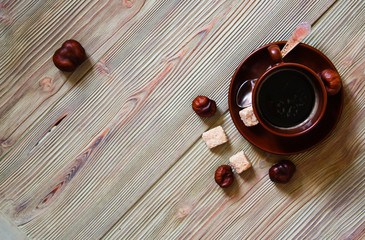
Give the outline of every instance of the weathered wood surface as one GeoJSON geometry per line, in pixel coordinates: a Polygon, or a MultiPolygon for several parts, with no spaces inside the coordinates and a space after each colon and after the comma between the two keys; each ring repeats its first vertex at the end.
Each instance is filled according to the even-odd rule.
{"type": "MultiPolygon", "coordinates": [[[[86,74],[100,59],[115,43],[115,39],[124,40],[126,32],[137,18],[132,18],[140,11],[145,1],[102,1],[9,1],[1,4],[0,19],[0,59],[1,63],[0,74],[0,156],[4,155],[29,129],[46,112],[86,74]],[[59,48],[64,41],[73,38],[81,42],[90,58],[76,73],[62,73],[53,66],[52,57],[55,50],[59,48]]],[[[104,68],[103,61],[99,61],[99,71],[109,71],[104,68]]],[[[99,86],[101,82],[94,82],[99,86]]]]}
{"type": "Polygon", "coordinates": [[[0,239],[13,240],[25,240],[30,239],[26,237],[26,236],[22,231],[18,229],[16,225],[3,214],[0,211],[0,239]]]}
{"type": "Polygon", "coordinates": [[[53,1],[6,2],[1,5],[0,134],[2,155],[0,165],[0,207],[3,214],[31,239],[95,239],[103,237],[107,239],[174,239],[195,238],[214,239],[307,238],[360,239],[364,234],[364,127],[364,79],[365,7],[363,1],[256,1],[124,1],[71,2],[53,1]],[[274,185],[268,180],[267,171],[270,165],[280,157],[265,153],[249,144],[236,130],[227,111],[227,93],[231,75],[242,59],[251,51],[263,44],[287,38],[297,23],[305,20],[313,23],[313,32],[305,42],[321,50],[333,61],[343,78],[345,93],[345,107],[340,123],[331,136],[322,144],[308,152],[290,157],[297,165],[298,171],[293,181],[284,187],[274,185]],[[54,68],[51,58],[54,50],[67,38],[79,39],[87,50],[90,60],[72,74],[63,74],[54,68]],[[253,169],[236,178],[236,184],[225,192],[214,183],[213,175],[217,166],[227,162],[229,156],[243,149],[253,162],[253,169]],[[198,94],[208,95],[217,101],[219,113],[210,119],[200,119],[191,110],[191,101],[198,94]],[[210,152],[200,138],[202,131],[217,125],[223,125],[231,142],[210,152]]]}

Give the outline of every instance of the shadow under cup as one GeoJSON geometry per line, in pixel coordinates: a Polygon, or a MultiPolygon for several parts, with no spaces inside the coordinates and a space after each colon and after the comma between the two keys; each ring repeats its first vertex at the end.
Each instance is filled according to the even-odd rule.
{"type": "Polygon", "coordinates": [[[304,134],[314,127],[320,120],[324,114],[327,102],[327,95],[325,87],[322,81],[314,71],[303,65],[292,63],[282,63],[271,68],[262,75],[257,82],[253,91],[252,102],[254,112],[260,124],[266,129],[276,135],[287,137],[292,137],[304,134]]]}

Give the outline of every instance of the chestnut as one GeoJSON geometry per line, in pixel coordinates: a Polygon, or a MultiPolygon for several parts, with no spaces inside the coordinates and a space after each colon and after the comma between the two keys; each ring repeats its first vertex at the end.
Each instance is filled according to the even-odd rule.
{"type": "Polygon", "coordinates": [[[195,112],[201,117],[210,117],[214,115],[216,111],[216,102],[213,100],[212,100],[205,96],[197,96],[193,101],[192,103],[192,107],[195,112]]]}
{"type": "Polygon", "coordinates": [[[57,50],[56,51],[53,56],[53,61],[56,67],[62,71],[68,72],[72,72],[73,71],[86,60],[86,54],[84,49],[79,42],[76,41],[71,39],[64,42],[62,46],[57,50]]]}
{"type": "Polygon", "coordinates": [[[278,183],[287,183],[292,177],[296,169],[296,166],[289,160],[282,160],[272,166],[269,170],[269,176],[271,180],[272,181],[278,183]]]}
{"type": "Polygon", "coordinates": [[[320,74],[321,78],[324,82],[328,95],[334,95],[338,93],[342,87],[341,80],[339,74],[335,71],[331,69],[324,69],[320,74]]]}
{"type": "Polygon", "coordinates": [[[218,167],[215,173],[215,180],[218,185],[223,188],[225,188],[229,186],[233,183],[234,177],[233,172],[231,166],[227,165],[222,165],[218,167]]]}

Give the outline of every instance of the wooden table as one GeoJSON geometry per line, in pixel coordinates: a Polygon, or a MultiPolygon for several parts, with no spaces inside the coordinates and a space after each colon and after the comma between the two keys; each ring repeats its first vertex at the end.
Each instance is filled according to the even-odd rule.
{"type": "Polygon", "coordinates": [[[365,239],[364,123],[365,83],[365,2],[361,0],[287,0],[235,0],[168,0],[54,1],[48,0],[0,1],[0,208],[0,239],[273,239],[365,239]],[[251,51],[267,43],[287,39],[298,23],[305,21],[312,23],[312,33],[304,42],[322,51],[335,65],[342,78],[344,90],[344,108],[340,121],[328,139],[310,151],[285,157],[296,163],[297,171],[290,183],[282,186],[269,181],[268,169],[275,162],[284,157],[267,153],[253,146],[235,128],[228,110],[228,90],[232,75],[239,64],[251,51]],[[72,73],[63,73],[54,66],[51,55],[68,39],[77,39],[86,49],[88,60],[72,73]],[[219,165],[228,164],[228,158],[242,149],[254,165],[249,171],[235,176],[235,184],[225,191],[214,182],[214,172],[219,165]],[[218,112],[211,118],[202,119],[192,111],[191,102],[197,95],[205,95],[217,101],[218,112]],[[202,132],[219,125],[223,126],[230,141],[210,151],[201,138],[202,132]]]}

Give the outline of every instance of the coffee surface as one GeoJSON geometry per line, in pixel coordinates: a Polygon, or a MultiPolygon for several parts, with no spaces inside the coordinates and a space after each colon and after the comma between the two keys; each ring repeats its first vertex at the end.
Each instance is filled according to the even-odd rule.
{"type": "Polygon", "coordinates": [[[296,70],[289,69],[276,72],[268,76],[261,86],[258,96],[258,107],[264,119],[275,126],[287,128],[297,125],[307,119],[313,109],[315,102],[315,96],[314,89],[308,77],[303,73],[296,70]]]}

